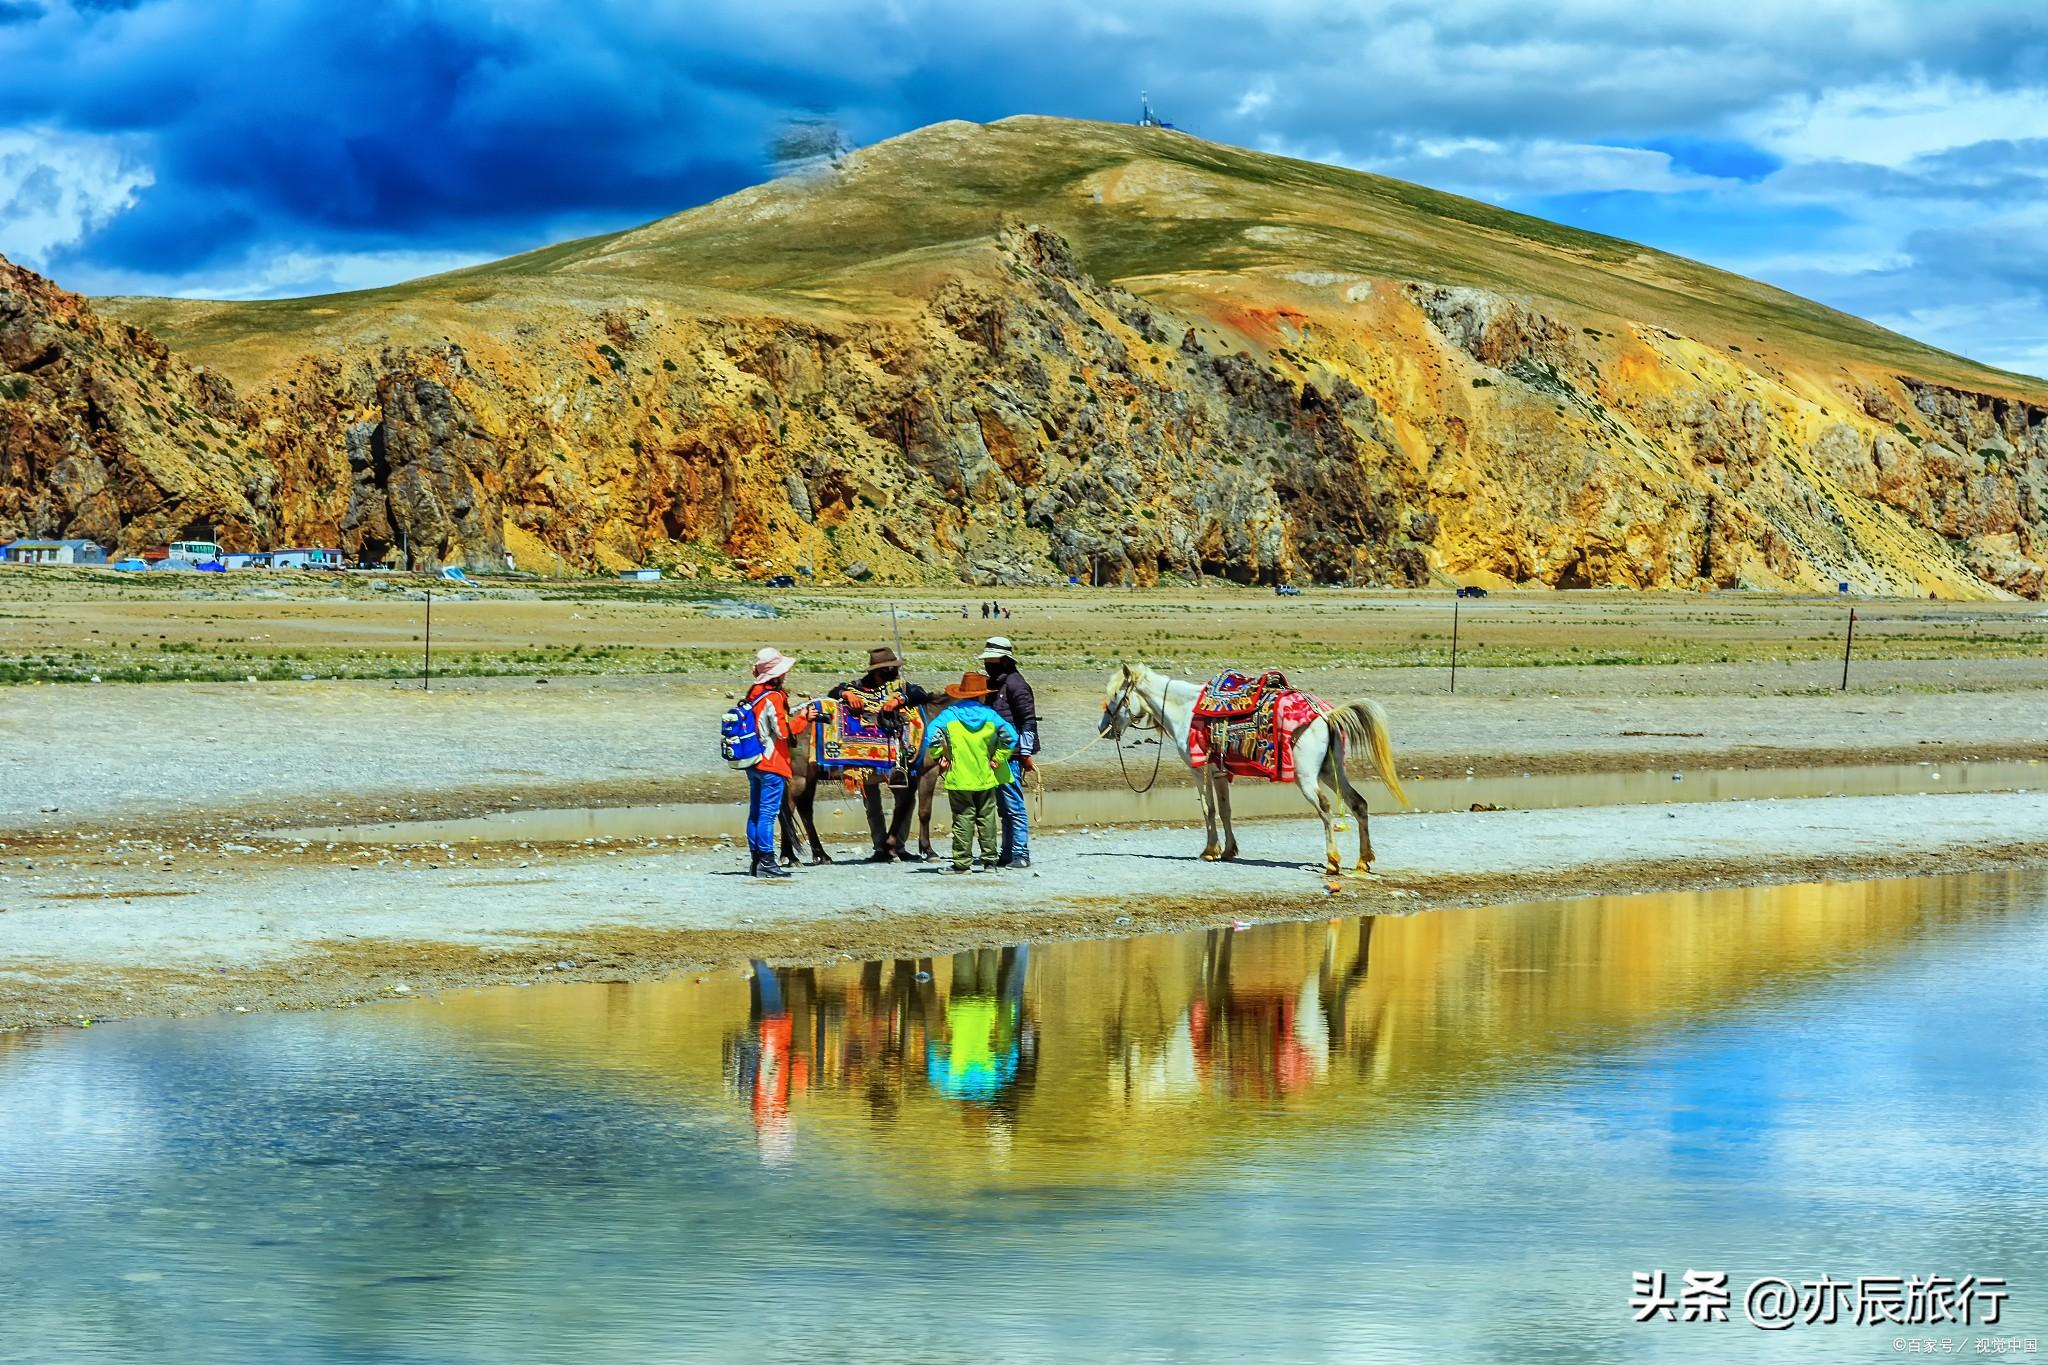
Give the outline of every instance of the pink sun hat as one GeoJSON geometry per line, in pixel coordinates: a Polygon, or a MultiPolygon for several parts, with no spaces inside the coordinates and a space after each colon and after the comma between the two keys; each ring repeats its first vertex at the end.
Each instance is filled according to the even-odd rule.
{"type": "Polygon", "coordinates": [[[782,677],[794,667],[796,661],[773,647],[764,647],[757,652],[753,667],[753,677],[756,682],[766,682],[782,677]]]}

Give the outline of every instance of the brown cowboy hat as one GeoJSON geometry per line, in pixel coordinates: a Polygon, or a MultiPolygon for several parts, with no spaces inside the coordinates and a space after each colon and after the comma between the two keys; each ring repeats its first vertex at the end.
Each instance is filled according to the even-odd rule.
{"type": "Polygon", "coordinates": [[[868,665],[870,671],[882,668],[902,666],[903,660],[895,654],[889,646],[883,646],[870,650],[868,665]]]}
{"type": "Polygon", "coordinates": [[[946,695],[957,700],[973,699],[989,695],[992,689],[985,674],[976,672],[968,672],[963,675],[959,684],[945,686],[944,691],[946,695]]]}

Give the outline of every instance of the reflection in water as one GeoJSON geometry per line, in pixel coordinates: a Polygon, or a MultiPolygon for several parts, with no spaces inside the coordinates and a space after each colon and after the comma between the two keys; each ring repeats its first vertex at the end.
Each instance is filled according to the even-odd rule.
{"type": "Polygon", "coordinates": [[[857,975],[837,973],[821,985],[817,970],[752,963],[748,1027],[724,1032],[723,1071],[731,1093],[749,1103],[764,1165],[784,1164],[792,1152],[791,1100],[821,1086],[863,1099],[878,1122],[893,1120],[911,1089],[966,1103],[981,1114],[992,1144],[1003,1145],[1035,1071],[1036,1027],[1024,1007],[1027,947],[965,951],[951,956],[951,989],[942,996],[927,959],[864,963],[857,975]]]}
{"type": "Polygon", "coordinates": [[[1504,1087],[1546,1087],[1561,1067],[1880,967],[1951,924],[1987,915],[1997,880],[1957,878],[1772,887],[1551,903],[985,950],[917,960],[753,969],[669,983],[472,992],[449,997],[424,1025],[458,1031],[483,1050],[510,1036],[568,1076],[599,1070],[665,1102],[747,1106],[763,1160],[786,1165],[800,1145],[830,1144],[839,1158],[919,1166],[930,1196],[951,1182],[1134,1181],[1307,1132],[1265,1122],[1277,1110],[1308,1124],[1346,1126],[1361,1141],[1439,1113],[1493,1105],[1504,1087]]]}
{"type": "Polygon", "coordinates": [[[2048,882],[1957,878],[1611,899],[971,951],[930,959],[726,971],[664,983],[501,989],[370,1010],[19,1035],[0,1047],[0,1359],[379,1359],[860,1357],[937,1359],[1220,1358],[1567,1359],[1891,1358],[1889,1334],[1854,1329],[1636,1328],[1625,1309],[1633,1271],[1715,1268],[1731,1275],[2004,1274],[2014,1330],[2048,1335],[2048,882]]]}

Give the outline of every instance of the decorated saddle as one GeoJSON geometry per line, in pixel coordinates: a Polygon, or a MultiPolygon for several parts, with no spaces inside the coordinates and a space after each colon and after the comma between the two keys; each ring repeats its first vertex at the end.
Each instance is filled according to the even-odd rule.
{"type": "Polygon", "coordinates": [[[1253,676],[1234,670],[1227,670],[1208,681],[1197,700],[1194,715],[1201,720],[1241,717],[1255,713],[1268,701],[1273,693],[1286,690],[1288,685],[1284,673],[1271,669],[1253,676]]]}
{"type": "Polygon", "coordinates": [[[1274,669],[1252,676],[1230,669],[1208,682],[1196,701],[1189,737],[1190,763],[1197,769],[1219,762],[1231,776],[1257,777],[1276,782],[1295,780],[1293,753],[1295,733],[1328,710],[1316,697],[1290,687],[1283,674],[1274,669]]]}
{"type": "Polygon", "coordinates": [[[818,762],[824,769],[869,768],[890,771],[899,766],[903,756],[901,728],[880,710],[885,693],[862,691],[861,696],[866,709],[856,712],[832,698],[821,699],[818,733],[818,762]]]}
{"type": "Polygon", "coordinates": [[[872,769],[888,774],[915,768],[924,739],[925,719],[918,707],[907,706],[886,715],[881,708],[891,694],[886,689],[868,690],[848,687],[846,691],[859,693],[865,708],[857,713],[829,697],[821,699],[818,732],[818,764],[826,770],[838,770],[850,780],[856,775],[842,770],[872,769]]]}

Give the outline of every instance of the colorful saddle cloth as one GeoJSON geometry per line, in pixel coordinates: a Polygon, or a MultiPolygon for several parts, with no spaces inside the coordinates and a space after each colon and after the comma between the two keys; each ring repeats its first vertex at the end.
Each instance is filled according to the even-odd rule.
{"type": "Polygon", "coordinates": [[[1206,720],[1250,715],[1260,709],[1272,693],[1287,688],[1287,680],[1279,670],[1268,670],[1254,676],[1234,670],[1225,670],[1206,684],[1196,702],[1195,717],[1206,720]]]}
{"type": "Polygon", "coordinates": [[[860,712],[852,711],[830,698],[823,699],[818,734],[818,763],[824,769],[865,768],[892,770],[900,765],[903,755],[901,730],[886,723],[880,708],[880,694],[862,693],[868,708],[860,712]]]}
{"type": "Polygon", "coordinates": [[[1233,776],[1257,777],[1276,782],[1295,780],[1293,752],[1295,734],[1327,709],[1314,696],[1288,687],[1284,674],[1271,670],[1254,677],[1228,670],[1206,685],[1196,703],[1189,739],[1190,765],[1198,769],[1215,761],[1233,776]]]}

